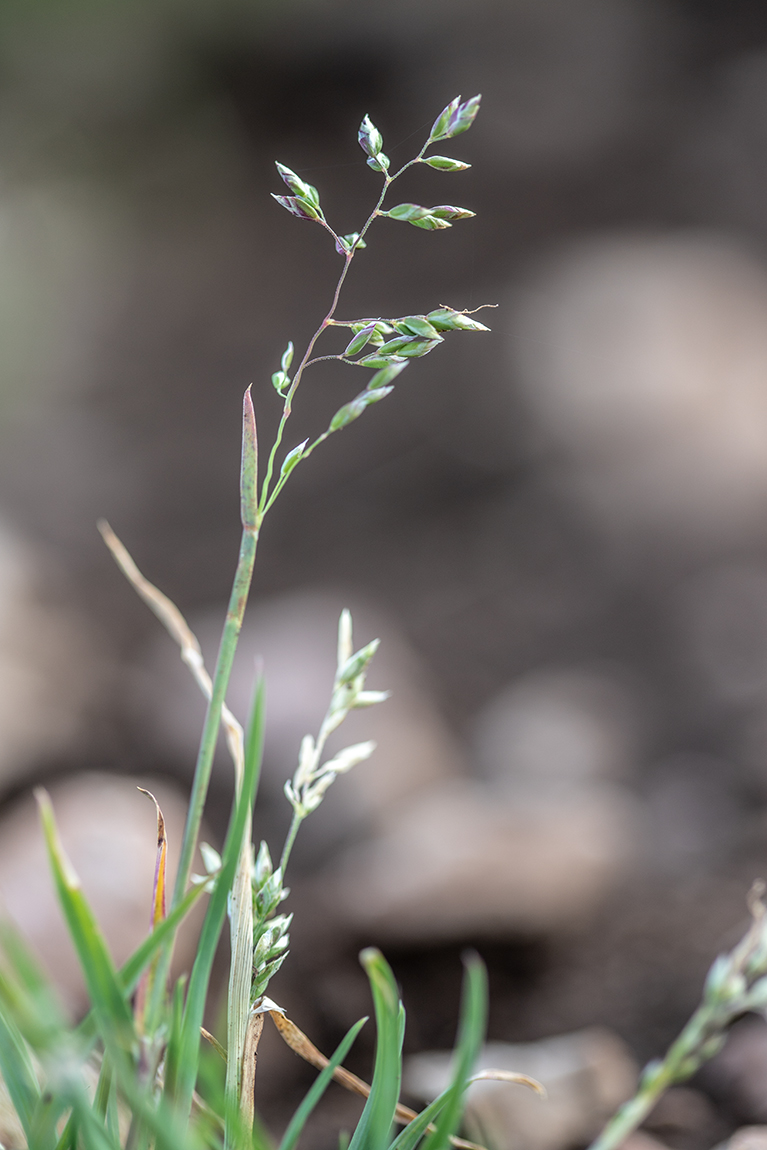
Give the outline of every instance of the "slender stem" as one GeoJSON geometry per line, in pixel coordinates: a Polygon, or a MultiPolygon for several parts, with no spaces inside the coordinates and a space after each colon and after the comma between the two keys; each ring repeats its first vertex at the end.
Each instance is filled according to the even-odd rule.
{"type": "Polygon", "coordinates": [[[307,362],[306,366],[307,368],[317,363],[332,360],[341,360],[339,361],[350,363],[354,365],[355,361],[347,359],[343,353],[339,354],[331,354],[315,357],[307,362]]]}
{"type": "Polygon", "coordinates": [[[324,218],[323,218],[318,221],[332,237],[337,245],[340,245],[340,239],[337,234],[324,218]]]}
{"type": "Polygon", "coordinates": [[[294,811],[290,827],[286,838],[281,857],[280,864],[283,881],[283,883],[287,866],[297,834],[299,828],[303,820],[303,816],[294,811]]]}
{"type": "Polygon", "coordinates": [[[258,528],[248,527],[243,530],[238,561],[216,664],[211,695],[206,714],[195,771],[173,898],[173,906],[178,905],[185,891],[189,879],[211,773],[220,724],[222,707],[231,672],[253,574],[258,540],[258,528]]]}
{"type": "MultiPolygon", "coordinates": [[[[333,324],[333,318],[338,305],[340,294],[348,273],[353,257],[358,249],[355,245],[345,256],[344,266],[337,282],[330,308],[311,338],[286,395],[281,418],[276,437],[269,455],[259,503],[259,513],[262,519],[271,506],[277,493],[284,486],[280,482],[271,497],[269,491],[277,453],[282,441],[286,424],[292,410],[292,401],[301,380],[304,371],[311,361],[312,354],[317,341],[324,330],[333,324]]],[[[378,214],[390,185],[409,165],[408,163],[394,178],[385,173],[383,187],[377,202],[359,234],[360,240],[364,237],[378,214]]]]}
{"type": "MultiPolygon", "coordinates": [[[[263,516],[267,513],[283,489],[290,475],[279,477],[266,505],[263,509],[263,516]]],[[[320,443],[324,442],[332,432],[326,430],[311,444],[303,451],[301,458],[302,460],[306,459],[320,443]]]]}
{"type": "MultiPolygon", "coordinates": [[[[332,703],[330,708],[326,714],[321,725],[314,748],[311,771],[312,774],[319,767],[328,737],[338,724],[331,721],[332,703]]],[[[285,878],[287,866],[299,827],[308,812],[304,811],[300,813],[294,807],[294,813],[281,856],[280,865],[283,883],[285,878]]],[[[324,437],[320,437],[312,446],[313,448],[324,437]]]]}
{"type": "Polygon", "coordinates": [[[421,162],[428,147],[434,142],[430,136],[424,144],[416,157],[412,159],[405,164],[390,178],[390,183],[397,179],[407,170],[416,164],[421,162]]]}
{"type": "Polygon", "coordinates": [[[331,321],[338,302],[340,291],[345,279],[354,254],[354,249],[346,254],[344,266],[336,286],[332,303],[327,314],[311,338],[285,398],[282,414],[276,437],[269,456],[258,509],[263,517],[270,502],[269,497],[269,487],[273,473],[276,454],[282,441],[285,427],[292,410],[292,401],[301,380],[302,375],[310,359],[315,345],[319,337],[331,321]]]}
{"type": "Polygon", "coordinates": [[[238,560],[216,664],[195,770],[172,903],[174,908],[183,898],[190,875],[214,758],[223,707],[251,585],[261,522],[257,504],[258,447],[256,424],[250,386],[243,397],[242,445],[240,476],[240,515],[243,529],[238,560]]]}
{"type": "Polygon", "coordinates": [[[592,1144],[589,1150],[616,1150],[641,1124],[653,1108],[662,1094],[671,1083],[665,1076],[645,1089],[641,1091],[621,1107],[599,1136],[592,1144]]]}

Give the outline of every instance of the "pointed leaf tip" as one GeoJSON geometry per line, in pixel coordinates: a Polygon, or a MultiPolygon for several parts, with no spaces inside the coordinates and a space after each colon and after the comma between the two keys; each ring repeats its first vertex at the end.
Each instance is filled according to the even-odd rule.
{"type": "Polygon", "coordinates": [[[152,906],[151,926],[155,926],[166,917],[166,875],[167,853],[167,838],[165,820],[159,804],[155,796],[148,790],[142,787],[137,787],[139,791],[151,799],[155,806],[157,822],[157,855],[155,869],[152,906]]]}
{"type": "Polygon", "coordinates": [[[250,384],[243,395],[243,419],[240,482],[241,521],[244,528],[255,528],[257,524],[257,512],[258,500],[257,489],[258,449],[256,420],[250,384]]]}
{"type": "Polygon", "coordinates": [[[292,214],[302,219],[312,220],[316,221],[322,218],[322,212],[318,205],[314,204],[309,198],[301,196],[281,196],[271,192],[272,197],[292,214]]]}
{"type": "Polygon", "coordinates": [[[436,170],[447,171],[463,171],[468,169],[472,166],[465,162],[452,158],[439,155],[424,158],[422,162],[436,170]]]}
{"type": "Polygon", "coordinates": [[[479,110],[481,95],[478,95],[461,104],[461,97],[457,97],[448,105],[444,109],[433,125],[430,135],[430,141],[449,138],[468,130],[471,126],[479,110]]]}
{"type": "Polygon", "coordinates": [[[317,189],[313,186],[304,181],[294,172],[290,168],[275,161],[278,172],[285,183],[292,192],[298,197],[307,200],[316,207],[319,208],[319,194],[317,189]]]}

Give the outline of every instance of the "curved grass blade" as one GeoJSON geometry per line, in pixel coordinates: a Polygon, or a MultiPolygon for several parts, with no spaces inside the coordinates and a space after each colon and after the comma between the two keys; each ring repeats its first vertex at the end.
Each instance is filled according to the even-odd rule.
{"type": "MultiPolygon", "coordinates": [[[[190,888],[181,903],[147,936],[118,971],[118,977],[122,988],[127,998],[133,993],[146,966],[175,932],[201,895],[208,889],[208,885],[201,883],[190,888]]],[[[84,1039],[93,1034],[95,1018],[92,1010],[84,1018],[77,1029],[77,1034],[84,1039]]]]}
{"type": "MultiPolygon", "coordinates": [[[[79,1042],[77,1032],[73,1034],[64,1019],[49,983],[21,937],[9,922],[0,922],[0,936],[5,960],[0,975],[0,1025],[7,1031],[17,1030],[22,1038],[24,1051],[28,1046],[39,1056],[44,1066],[52,1067],[59,1082],[57,1088],[42,1093],[37,1089],[36,1076],[29,1060],[25,1066],[21,1051],[16,1068],[0,1067],[10,1088],[20,1073],[32,1074],[37,1098],[26,1116],[18,1100],[13,1099],[26,1130],[28,1145],[36,1150],[70,1149],[76,1145],[82,1126],[80,1112],[86,1095],[80,1069],[88,1055],[88,1044],[79,1042]],[[71,1111],[60,1138],[56,1128],[67,1110],[71,1111]]],[[[82,1139],[82,1146],[94,1146],[93,1123],[88,1121],[90,1136],[82,1139]]]]}
{"type": "Polygon", "coordinates": [[[391,1145],[390,1150],[413,1150],[444,1107],[449,1095],[449,1087],[434,1100],[410,1122],[394,1141],[391,1145]]]}
{"type": "Polygon", "coordinates": [[[280,1144],[279,1150],[293,1150],[303,1130],[305,1124],[332,1079],[335,1070],[346,1056],[360,1030],[367,1020],[366,1016],[351,1027],[331,1057],[326,1068],[320,1073],[295,1113],[280,1144]]]}
{"type": "Polygon", "coordinates": [[[71,1113],[66,1123],[56,1146],[56,1150],[76,1150],[77,1138],[77,1126],[74,1114],[71,1113]]]}
{"type": "Polygon", "coordinates": [[[31,1128],[33,1115],[40,1098],[40,1090],[27,1045],[15,1023],[4,1011],[0,1011],[0,1073],[6,1086],[11,1100],[20,1120],[28,1141],[31,1137],[31,1128]]]}
{"type": "Polygon", "coordinates": [[[72,1116],[75,1120],[78,1137],[77,1144],[83,1146],[84,1150],[120,1150],[120,1142],[103,1123],[102,1119],[90,1107],[88,1098],[83,1097],[78,1091],[78,1096],[72,1100],[73,1107],[72,1116]]]}
{"type": "MultiPolygon", "coordinates": [[[[269,1012],[279,1034],[290,1048],[317,1069],[324,1070],[330,1061],[282,1011],[273,1010],[269,1012]]],[[[372,1088],[364,1081],[341,1066],[337,1066],[333,1073],[333,1078],[346,1089],[367,1099],[372,1088]]],[[[395,1111],[395,1121],[400,1124],[408,1125],[418,1117],[418,1113],[398,1102],[395,1111]]],[[[461,1150],[484,1150],[475,1144],[453,1136],[450,1143],[461,1150]]],[[[524,1076],[515,1076],[513,1080],[517,1081],[524,1076]]]]}
{"type": "Polygon", "coordinates": [[[44,835],[59,901],[81,966],[87,990],[106,1044],[115,1043],[122,1050],[129,1049],[134,1037],[133,1021],[129,1006],[103,936],[81,888],[79,880],[60,842],[49,795],[40,788],[35,793],[39,805],[44,835]]]}
{"type": "MultiPolygon", "coordinates": [[[[150,920],[151,929],[155,930],[166,917],[166,873],[168,844],[164,817],[155,795],[141,786],[138,790],[149,797],[155,805],[157,822],[157,849],[150,920]]],[[[142,975],[137,992],[134,1009],[137,1030],[142,1034],[145,1029],[145,1018],[147,1002],[151,997],[160,954],[156,954],[142,975]]]]}
{"type": "Polygon", "coordinates": [[[485,1034],[487,1014],[487,978],[485,966],[477,954],[470,954],[464,958],[465,973],[462,996],[461,1014],[455,1051],[455,1067],[451,1084],[446,1093],[446,1097],[433,1131],[424,1142],[424,1150],[447,1150],[451,1136],[455,1134],[462,1118],[465,1102],[465,1092],[485,1034]]]}
{"type": "Polygon", "coordinates": [[[368,976],[374,1001],[377,1032],[376,1053],[371,1091],[349,1146],[349,1150],[386,1150],[400,1093],[402,1062],[402,1045],[404,1034],[404,1012],[392,972],[379,950],[369,947],[361,953],[360,960],[368,976]]]}
{"type": "MultiPolygon", "coordinates": [[[[32,1129],[28,1145],[35,1150],[42,1147],[57,1146],[57,1125],[71,1105],[69,1096],[59,1094],[53,1095],[47,1092],[42,1097],[33,1118],[32,1129]]],[[[79,1127],[78,1116],[73,1112],[66,1124],[62,1140],[69,1134],[71,1141],[64,1145],[75,1145],[79,1127]]]]}
{"type": "Polygon", "coordinates": [[[0,996],[8,1016],[13,1018],[28,1045],[35,1051],[46,1050],[68,1030],[65,1018],[48,980],[23,938],[9,921],[0,919],[0,945],[6,960],[4,966],[0,968],[0,996]]]}

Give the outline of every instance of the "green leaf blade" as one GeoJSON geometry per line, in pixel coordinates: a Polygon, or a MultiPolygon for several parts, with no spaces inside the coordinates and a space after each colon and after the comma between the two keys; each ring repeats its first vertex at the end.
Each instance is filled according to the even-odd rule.
{"type": "Polygon", "coordinates": [[[449,1089],[444,1091],[435,1099],[406,1126],[392,1143],[389,1150],[414,1150],[420,1140],[426,1133],[429,1125],[433,1123],[443,1108],[447,1100],[449,1093],[449,1089]]]}
{"type": "Polygon", "coordinates": [[[464,957],[465,972],[458,1034],[454,1056],[455,1067],[451,1084],[445,1094],[445,1100],[434,1130],[425,1141],[423,1150],[449,1150],[449,1140],[457,1131],[462,1117],[465,1104],[465,1093],[485,1035],[487,1015],[487,973],[483,962],[476,953],[464,957]]]}
{"type": "Polygon", "coordinates": [[[389,1143],[390,1133],[400,1092],[402,1061],[402,1044],[404,1036],[404,1012],[392,972],[380,951],[369,947],[361,953],[360,960],[368,976],[374,1001],[377,1032],[375,1064],[370,1094],[350,1144],[349,1150],[385,1150],[389,1143]]]}
{"type": "Polygon", "coordinates": [[[89,996],[104,1039],[109,1044],[114,1041],[121,1050],[129,1050],[135,1036],[131,1011],[102,933],[80,887],[79,881],[60,841],[50,800],[46,792],[38,789],[36,796],[39,804],[44,836],[59,900],[80,964],[89,996]]]}
{"type": "Polygon", "coordinates": [[[4,1010],[0,1010],[0,1073],[8,1091],[12,1103],[29,1142],[31,1138],[33,1118],[40,1097],[40,1090],[27,1045],[15,1024],[4,1010]]]}

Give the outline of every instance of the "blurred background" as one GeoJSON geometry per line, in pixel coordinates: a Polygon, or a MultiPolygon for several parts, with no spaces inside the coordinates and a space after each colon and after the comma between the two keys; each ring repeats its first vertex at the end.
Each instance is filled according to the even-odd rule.
{"type": "MultiPolygon", "coordinates": [[[[262,534],[255,587],[230,701],[244,719],[256,656],[266,664],[270,726],[258,830],[277,853],[288,820],[281,785],[328,703],[339,609],[353,608],[358,642],[383,638],[369,685],[393,690],[388,703],[353,719],[345,741],[376,737],[377,756],[337,784],[301,834],[291,877],[294,951],[272,994],[324,1050],[369,1006],[357,949],[380,944],[403,985],[410,1052],[448,1048],[454,1035],[463,948],[476,946],[490,966],[492,1042],[524,1044],[513,1058],[591,1067],[608,1110],[642,1061],[663,1049],[695,1006],[710,959],[741,935],[750,880],[767,872],[767,8],[756,0],[354,0],[135,0],[120,4],[5,0],[0,16],[0,889],[4,902],[51,964],[75,1013],[83,996],[50,895],[29,790],[41,781],[51,788],[67,842],[120,957],[145,930],[153,858],[153,807],[134,793],[137,780],[159,793],[177,843],[203,711],[172,644],[117,572],[94,526],[106,516],[147,575],[177,602],[213,654],[237,554],[240,396],[252,381],[262,442],[269,442],[280,412],[269,378],[290,338],[300,350],[327,308],[340,263],[326,236],[277,208],[277,159],[319,187],[327,216],[340,233],[360,227],[380,186],[355,142],[359,120],[369,112],[395,165],[415,154],[439,110],[456,95],[484,94],[475,128],[442,149],[474,165],[461,176],[418,170],[401,182],[399,199],[467,205],[478,217],[435,234],[382,220],[354,265],[340,308],[343,316],[396,315],[491,303],[491,335],[457,333],[403,375],[393,394],[299,468],[262,534]]],[[[739,1124],[767,1121],[767,1025],[754,1019],[740,1023],[724,1055],[670,1101],[647,1135],[680,1150],[713,1146],[739,1124]]],[[[267,1122],[278,1130],[311,1076],[291,1053],[265,1038],[259,1098],[267,1122]]],[[[288,446],[322,429],[358,381],[321,364],[300,390],[288,446]]],[[[585,1144],[597,1119],[593,1109],[549,1129],[537,1110],[524,1138],[498,1133],[494,1145],[552,1150],[585,1144]]],[[[332,1147],[357,1103],[337,1092],[314,1123],[313,1146],[332,1147]]],[[[207,835],[220,843],[231,798],[231,771],[223,754],[214,774],[207,835]]],[[[348,1064],[367,1075],[373,1037],[364,1034],[348,1064]]],[[[413,1063],[411,1097],[429,1095],[413,1063]]]]}

